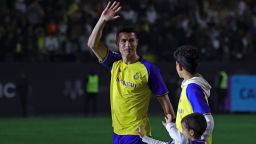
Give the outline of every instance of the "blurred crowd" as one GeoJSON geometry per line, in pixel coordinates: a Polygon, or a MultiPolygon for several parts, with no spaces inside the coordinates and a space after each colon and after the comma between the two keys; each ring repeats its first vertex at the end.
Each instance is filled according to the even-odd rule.
{"type": "MultiPolygon", "coordinates": [[[[234,0],[230,1],[220,0],[128,0],[130,1],[120,0],[122,7],[120,14],[120,19],[112,22],[106,26],[103,37],[106,44],[111,50],[117,50],[115,43],[115,33],[120,26],[134,26],[139,33],[140,47],[140,53],[152,61],[168,61],[172,59],[171,54],[178,46],[185,44],[191,44],[197,46],[202,54],[202,59],[210,61],[222,61],[245,60],[249,57],[256,55],[256,1],[252,0],[234,0]]],[[[94,60],[94,57],[87,46],[87,39],[108,0],[1,0],[0,5],[0,62],[71,62],[82,63],[94,60]]]]}

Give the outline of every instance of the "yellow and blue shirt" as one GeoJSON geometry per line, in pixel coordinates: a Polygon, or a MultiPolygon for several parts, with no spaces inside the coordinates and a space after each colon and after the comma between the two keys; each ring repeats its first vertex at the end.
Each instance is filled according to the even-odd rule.
{"type": "Polygon", "coordinates": [[[148,109],[152,93],[156,96],[161,96],[168,93],[168,90],[161,75],[159,70],[156,66],[142,58],[138,61],[134,63],[130,64],[126,64],[123,62],[120,54],[115,52],[109,51],[107,56],[102,63],[105,67],[106,66],[111,72],[110,96],[112,119],[112,125],[115,133],[119,135],[137,135],[137,129],[139,126],[142,128],[146,135],[151,135],[150,130],[148,114],[148,109]]]}
{"type": "Polygon", "coordinates": [[[187,115],[195,112],[203,114],[210,114],[211,112],[210,106],[209,106],[208,102],[208,98],[210,95],[210,91],[211,87],[208,82],[201,77],[193,77],[193,78],[182,83],[182,89],[179,102],[178,105],[178,109],[176,119],[176,124],[177,128],[181,133],[182,131],[181,120],[187,115]]]}

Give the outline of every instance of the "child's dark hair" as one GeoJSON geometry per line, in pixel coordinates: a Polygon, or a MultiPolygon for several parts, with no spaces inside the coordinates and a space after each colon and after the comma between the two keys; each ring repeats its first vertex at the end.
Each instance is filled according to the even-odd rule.
{"type": "Polygon", "coordinates": [[[175,49],[174,56],[173,54],[175,60],[184,67],[184,69],[188,71],[189,73],[194,74],[196,73],[196,69],[198,65],[199,56],[198,54],[198,50],[194,47],[189,45],[185,45],[180,47],[176,50],[175,49]]]}
{"type": "Polygon", "coordinates": [[[191,114],[190,114],[186,116],[182,119],[181,123],[185,124],[185,127],[188,129],[193,129],[195,133],[195,136],[193,136],[197,139],[201,139],[200,138],[206,129],[207,127],[207,123],[205,118],[203,114],[197,113],[193,113],[191,114]]]}
{"type": "Polygon", "coordinates": [[[135,29],[136,28],[130,27],[122,27],[121,29],[120,27],[116,34],[116,40],[118,40],[119,36],[120,33],[124,32],[129,33],[133,33],[131,32],[135,33],[136,38],[138,38],[137,33],[135,29]]]}

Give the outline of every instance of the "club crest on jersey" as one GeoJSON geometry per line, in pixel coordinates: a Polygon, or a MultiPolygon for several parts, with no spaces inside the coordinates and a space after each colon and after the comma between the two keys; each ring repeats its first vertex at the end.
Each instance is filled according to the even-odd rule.
{"type": "Polygon", "coordinates": [[[140,77],[138,72],[137,71],[133,77],[135,80],[138,80],[140,77]]]}

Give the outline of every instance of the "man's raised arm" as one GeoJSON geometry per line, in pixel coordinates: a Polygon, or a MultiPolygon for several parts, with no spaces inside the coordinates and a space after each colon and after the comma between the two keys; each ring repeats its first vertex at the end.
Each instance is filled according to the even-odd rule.
{"type": "Polygon", "coordinates": [[[109,21],[114,20],[120,17],[117,14],[121,8],[120,3],[115,1],[115,2],[112,3],[110,2],[109,1],[106,7],[103,11],[100,17],[91,34],[88,40],[88,47],[90,48],[100,61],[102,61],[106,56],[108,51],[106,47],[101,41],[102,34],[105,24],[109,21]]]}

